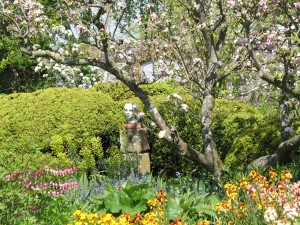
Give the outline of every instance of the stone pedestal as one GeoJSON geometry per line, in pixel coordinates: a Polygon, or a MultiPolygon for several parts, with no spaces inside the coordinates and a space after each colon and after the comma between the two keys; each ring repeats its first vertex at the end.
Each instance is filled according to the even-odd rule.
{"type": "Polygon", "coordinates": [[[142,126],[142,124],[138,123],[128,123],[130,124],[125,124],[126,134],[121,135],[121,149],[122,153],[127,154],[138,153],[140,157],[139,167],[138,168],[140,173],[143,174],[150,172],[150,148],[148,140],[147,129],[142,126]]]}
{"type": "Polygon", "coordinates": [[[141,153],[139,154],[140,156],[139,166],[138,168],[139,172],[143,175],[147,173],[150,173],[150,153],[141,153]]]}

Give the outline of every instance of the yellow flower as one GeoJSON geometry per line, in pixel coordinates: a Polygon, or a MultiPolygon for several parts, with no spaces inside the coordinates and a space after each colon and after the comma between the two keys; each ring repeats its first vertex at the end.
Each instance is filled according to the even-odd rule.
{"type": "Polygon", "coordinates": [[[287,170],[282,170],[281,175],[281,179],[284,180],[290,180],[292,177],[291,173],[287,170]]]}
{"type": "Polygon", "coordinates": [[[206,220],[202,220],[201,222],[196,225],[210,225],[210,221],[206,220]]]}
{"type": "Polygon", "coordinates": [[[82,212],[82,210],[76,210],[73,215],[75,216],[73,217],[79,218],[82,212]]]}
{"type": "Polygon", "coordinates": [[[100,221],[99,219],[99,224],[104,224],[102,225],[106,224],[110,224],[112,223],[114,218],[112,214],[108,213],[107,214],[103,213],[105,214],[100,214],[99,217],[100,221]]]}
{"type": "Polygon", "coordinates": [[[242,179],[241,177],[240,184],[241,189],[242,188],[246,188],[248,186],[249,182],[247,178],[243,177],[242,179]]]}
{"type": "Polygon", "coordinates": [[[262,204],[257,204],[257,208],[258,210],[262,210],[263,207],[262,204]]]}
{"type": "Polygon", "coordinates": [[[250,174],[249,175],[251,179],[255,179],[257,176],[258,175],[256,171],[254,170],[250,171],[250,174]]]}
{"type": "Polygon", "coordinates": [[[150,199],[147,203],[148,206],[150,206],[150,208],[155,207],[160,204],[160,201],[156,198],[152,198],[154,199],[150,199]]]}
{"type": "Polygon", "coordinates": [[[88,216],[88,214],[84,212],[83,211],[80,215],[79,219],[82,220],[87,220],[88,216]]]}
{"type": "Polygon", "coordinates": [[[233,192],[228,194],[227,193],[228,198],[233,200],[236,199],[237,195],[237,192],[233,192]]]}
{"type": "Polygon", "coordinates": [[[274,168],[271,168],[269,171],[270,181],[277,181],[278,176],[277,173],[276,173],[274,168]]]}

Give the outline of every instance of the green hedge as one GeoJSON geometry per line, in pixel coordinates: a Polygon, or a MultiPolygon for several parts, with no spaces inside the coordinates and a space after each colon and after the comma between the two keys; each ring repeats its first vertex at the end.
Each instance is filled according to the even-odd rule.
{"type": "MultiPolygon", "coordinates": [[[[146,116],[143,121],[149,129],[149,139],[152,152],[152,167],[155,174],[173,176],[177,172],[189,173],[195,169],[200,168],[187,159],[183,158],[179,154],[157,138],[158,128],[151,126],[151,118],[140,101],[127,89],[121,84],[101,84],[94,90],[53,88],[28,94],[14,94],[0,97],[0,116],[1,120],[0,127],[0,150],[16,150],[20,152],[45,152],[57,155],[66,161],[70,159],[80,162],[82,169],[98,167],[97,161],[107,153],[112,152],[119,148],[119,132],[125,122],[123,111],[124,104],[130,102],[138,103],[140,110],[146,112],[146,116]]],[[[244,156],[255,158],[274,151],[277,147],[280,140],[278,118],[267,119],[252,107],[241,102],[225,100],[216,100],[214,112],[214,121],[213,126],[219,153],[226,164],[242,168],[245,163],[244,156]]],[[[179,87],[169,82],[158,83],[143,87],[150,96],[170,127],[174,125],[184,140],[197,150],[202,151],[203,147],[199,117],[201,107],[200,103],[187,94],[179,87]],[[177,92],[183,96],[183,101],[176,104],[172,101],[166,101],[166,96],[177,92]],[[181,102],[188,104],[190,113],[180,109],[181,102]]]]}
{"type": "Polygon", "coordinates": [[[82,162],[83,170],[91,166],[95,166],[95,161],[91,160],[91,156],[101,157],[101,152],[114,145],[118,145],[118,136],[119,130],[124,122],[124,117],[122,111],[109,96],[95,91],[77,89],[55,88],[44,90],[31,93],[13,94],[5,96],[0,96],[0,116],[1,120],[0,127],[0,150],[15,150],[19,152],[32,152],[36,151],[49,152],[59,156],[63,159],[76,159],[87,158],[82,162]]]}
{"type": "MultiPolygon", "coordinates": [[[[100,83],[94,86],[93,89],[100,92],[107,94],[113,99],[116,101],[125,101],[123,100],[129,99],[135,96],[133,92],[129,90],[129,88],[122,83],[120,82],[116,82],[118,83],[112,83],[108,84],[104,83],[100,83]]],[[[175,81],[171,80],[167,80],[163,82],[156,82],[151,84],[147,84],[141,85],[139,86],[150,96],[169,95],[175,93],[181,93],[185,92],[185,91],[182,86],[178,85],[175,81]]]]}
{"type": "MultiPolygon", "coordinates": [[[[244,156],[250,156],[257,157],[273,151],[277,148],[277,144],[280,139],[278,136],[279,127],[273,127],[277,120],[265,120],[263,115],[252,107],[244,103],[230,100],[224,100],[216,99],[213,115],[214,119],[213,128],[219,153],[221,157],[225,162],[227,166],[234,165],[242,169],[245,162],[244,156]],[[252,134],[252,130],[256,131],[258,126],[265,121],[263,135],[256,134],[251,137],[251,142],[247,143],[244,139],[246,136],[252,134]],[[237,146],[241,141],[244,144],[239,152],[237,152],[237,146]],[[254,154],[252,148],[254,148],[256,153],[254,154]],[[268,140],[273,140],[272,144],[268,140]],[[256,143],[253,147],[251,143],[256,143]]],[[[195,149],[203,151],[203,143],[201,133],[201,126],[198,118],[201,108],[201,104],[188,95],[182,95],[184,100],[176,106],[172,101],[167,102],[165,94],[160,96],[153,96],[152,99],[165,119],[168,125],[175,125],[182,138],[195,149]],[[181,103],[185,103],[189,105],[189,113],[179,109],[181,103]]],[[[148,112],[145,120],[146,124],[150,129],[149,136],[152,153],[152,166],[154,173],[157,173],[168,176],[174,176],[177,172],[189,173],[195,169],[201,169],[189,160],[182,157],[173,149],[172,149],[159,139],[157,137],[159,129],[151,127],[151,119],[148,112]]],[[[129,102],[137,103],[141,111],[145,110],[141,102],[136,98],[130,98],[119,103],[122,105],[129,102]]]]}

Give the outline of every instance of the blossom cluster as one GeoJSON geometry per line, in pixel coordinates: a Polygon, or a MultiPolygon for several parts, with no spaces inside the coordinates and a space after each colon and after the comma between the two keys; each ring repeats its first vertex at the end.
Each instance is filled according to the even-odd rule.
{"type": "Polygon", "coordinates": [[[60,170],[56,170],[49,168],[47,165],[44,170],[32,172],[31,171],[27,173],[23,172],[18,172],[9,174],[4,178],[8,181],[16,183],[22,187],[29,191],[34,191],[35,196],[36,195],[45,193],[54,196],[58,196],[66,193],[68,188],[79,186],[79,183],[74,181],[69,182],[63,181],[67,178],[61,179],[69,174],[73,173],[78,169],[75,166],[68,168],[60,170]]]}
{"type": "Polygon", "coordinates": [[[288,170],[282,170],[279,176],[274,169],[269,169],[269,179],[253,170],[249,173],[249,177],[243,177],[239,183],[226,183],[224,186],[225,193],[227,198],[223,200],[215,206],[216,210],[222,219],[227,218],[226,222],[231,222],[234,224],[238,224],[255,212],[258,220],[263,220],[267,224],[294,224],[299,217],[300,207],[300,181],[292,183],[291,180],[292,176],[288,170]],[[243,198],[243,202],[239,201],[243,198]]]}

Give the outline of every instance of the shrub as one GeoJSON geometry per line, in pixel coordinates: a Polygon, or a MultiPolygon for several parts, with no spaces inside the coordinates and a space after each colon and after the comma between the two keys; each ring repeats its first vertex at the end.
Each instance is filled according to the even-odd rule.
{"type": "MultiPolygon", "coordinates": [[[[263,116],[252,107],[240,102],[228,100],[218,100],[216,102],[213,115],[214,119],[213,127],[215,132],[216,141],[221,158],[224,160],[228,154],[232,151],[231,147],[235,138],[240,136],[243,131],[251,129],[262,120],[263,116]]],[[[182,95],[182,101],[175,103],[171,96],[171,101],[166,101],[166,95],[162,95],[158,96],[154,96],[151,98],[165,119],[168,125],[176,127],[177,130],[182,138],[196,150],[202,151],[203,146],[201,125],[199,119],[199,114],[201,110],[201,106],[199,102],[194,100],[190,95],[182,95]],[[181,104],[185,103],[189,106],[188,113],[181,109],[181,104]]],[[[143,121],[149,128],[149,133],[150,147],[152,152],[151,159],[153,173],[165,176],[175,176],[177,170],[185,174],[190,174],[192,170],[201,168],[187,159],[182,157],[178,152],[168,146],[161,140],[156,137],[159,131],[156,127],[151,127],[151,119],[148,113],[143,121]]],[[[121,102],[122,105],[129,102],[133,102],[137,104],[142,111],[145,110],[141,102],[136,98],[130,98],[121,102]]],[[[243,162],[243,158],[237,159],[237,163],[243,162]]],[[[250,154],[251,150],[247,148],[247,152],[250,154]]],[[[257,139],[261,136],[257,135],[257,139]]]]}
{"type": "MultiPolygon", "coordinates": [[[[110,97],[116,101],[122,101],[134,97],[134,93],[133,92],[129,90],[129,88],[122,83],[120,82],[116,82],[118,83],[112,83],[108,84],[104,83],[100,83],[94,86],[93,89],[109,95],[110,97]]],[[[171,80],[167,80],[163,82],[157,82],[150,84],[140,85],[140,86],[149,96],[168,95],[172,94],[176,92],[184,92],[184,90],[181,86],[177,85],[175,81],[171,80]]]]}
{"type": "Polygon", "coordinates": [[[0,150],[32,152],[40,151],[52,153],[67,161],[74,160],[83,159],[81,166],[83,170],[89,167],[93,167],[97,164],[94,159],[101,158],[105,150],[109,147],[119,144],[119,129],[124,122],[124,117],[121,110],[109,96],[95,91],[78,89],[52,88],[42,91],[38,91],[28,94],[15,94],[4,96],[0,96],[0,116],[2,120],[0,126],[0,150]]]}
{"type": "Polygon", "coordinates": [[[230,150],[228,154],[225,159],[226,164],[240,169],[244,169],[248,162],[265,155],[271,154],[275,152],[280,143],[280,133],[279,118],[273,116],[271,117],[264,117],[259,120],[253,127],[249,127],[245,129],[234,139],[230,150]]]}
{"type": "MultiPolygon", "coordinates": [[[[227,154],[232,151],[231,149],[234,139],[239,136],[243,136],[242,132],[246,130],[248,132],[256,126],[263,119],[263,115],[256,110],[252,107],[246,104],[241,102],[223,99],[218,99],[215,104],[213,126],[215,134],[217,146],[219,150],[222,161],[225,159],[227,154]]],[[[250,148],[246,151],[250,154],[250,148]]]]}

